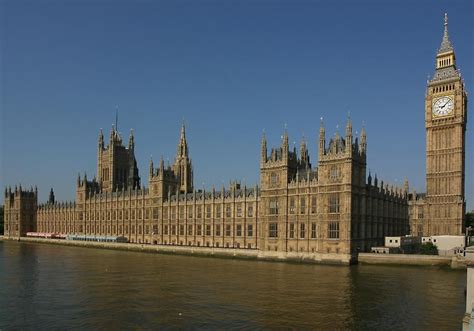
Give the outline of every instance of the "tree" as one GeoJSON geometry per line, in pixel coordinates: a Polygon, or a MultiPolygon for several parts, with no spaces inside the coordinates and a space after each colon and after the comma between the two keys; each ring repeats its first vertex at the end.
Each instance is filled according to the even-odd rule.
{"type": "Polygon", "coordinates": [[[427,255],[438,255],[438,250],[437,246],[430,242],[426,242],[428,243],[423,243],[420,247],[420,254],[427,255]]]}

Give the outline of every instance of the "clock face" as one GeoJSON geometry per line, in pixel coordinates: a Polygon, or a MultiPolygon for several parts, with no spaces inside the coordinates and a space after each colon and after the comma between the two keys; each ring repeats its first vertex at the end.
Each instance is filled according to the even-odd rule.
{"type": "Polygon", "coordinates": [[[433,113],[433,115],[438,117],[442,116],[446,116],[452,113],[452,112],[454,108],[454,103],[452,98],[447,96],[445,96],[434,100],[432,109],[433,113]]]}

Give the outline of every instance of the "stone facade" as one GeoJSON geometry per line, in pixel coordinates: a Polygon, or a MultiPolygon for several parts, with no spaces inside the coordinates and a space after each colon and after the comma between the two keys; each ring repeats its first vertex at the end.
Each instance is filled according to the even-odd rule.
{"type": "Polygon", "coordinates": [[[148,188],[141,187],[134,152],[133,132],[130,137],[128,147],[124,147],[118,131],[112,127],[108,146],[104,145],[102,131],[99,136],[98,163],[99,176],[89,181],[86,175],[77,177],[76,202],[56,202],[52,191],[48,203],[37,205],[37,192],[6,191],[6,212],[8,220],[14,220],[17,214],[19,227],[7,222],[6,236],[23,236],[29,231],[65,234],[78,234],[124,236],[134,243],[252,249],[278,252],[341,254],[351,255],[358,251],[367,251],[373,245],[381,244],[385,235],[403,235],[408,233],[408,219],[407,190],[388,186],[366,174],[366,157],[367,149],[366,134],[363,128],[360,137],[353,137],[352,124],[349,118],[344,138],[337,133],[326,143],[325,131],[322,122],[320,130],[318,167],[312,168],[306,142],[302,141],[299,152],[289,149],[287,132],[283,135],[281,145],[267,154],[267,142],[264,135],[261,147],[261,186],[247,187],[235,182],[228,187],[206,191],[193,189],[193,173],[184,125],[181,131],[174,164],[165,166],[162,158],[157,169],[150,160],[148,188]]]}
{"type": "Polygon", "coordinates": [[[383,245],[385,236],[402,236],[411,232],[415,235],[456,234],[462,232],[464,209],[464,166],[466,115],[466,95],[463,82],[455,66],[454,52],[449,41],[446,22],[442,45],[437,56],[436,76],[428,83],[426,99],[427,164],[427,194],[408,193],[408,181],[402,189],[389,186],[367,172],[367,136],[364,128],[359,137],[353,135],[351,119],[348,119],[343,137],[338,132],[327,141],[324,125],[321,119],[317,167],[312,167],[305,139],[300,143],[299,151],[289,146],[286,129],[279,146],[268,151],[265,134],[261,142],[260,169],[260,184],[250,188],[237,182],[219,189],[195,190],[193,183],[194,175],[184,125],[181,130],[174,164],[165,166],[162,158],[157,168],[150,159],[148,187],[142,187],[134,152],[135,144],[132,130],[126,147],[116,127],[112,127],[107,147],[101,129],[98,140],[97,178],[89,180],[86,175],[77,177],[76,202],[56,202],[52,191],[48,202],[38,206],[36,190],[25,191],[19,188],[5,190],[5,235],[12,237],[24,236],[28,231],[73,234],[125,236],[130,242],[166,245],[253,249],[269,252],[296,254],[336,254],[351,256],[360,251],[369,251],[370,247],[383,245]],[[444,108],[450,101],[453,107],[448,111],[444,108]]]}
{"type": "Polygon", "coordinates": [[[440,235],[459,235],[464,232],[465,218],[465,135],[467,120],[467,95],[461,75],[456,66],[456,60],[454,50],[449,39],[447,15],[445,15],[444,33],[441,45],[436,56],[436,70],[433,78],[428,81],[425,99],[426,155],[426,194],[420,195],[414,193],[410,195],[410,225],[412,233],[423,236],[440,235]]]}

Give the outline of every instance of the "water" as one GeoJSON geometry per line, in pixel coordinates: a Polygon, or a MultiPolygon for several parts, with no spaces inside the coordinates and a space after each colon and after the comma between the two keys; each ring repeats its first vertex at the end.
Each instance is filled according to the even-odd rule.
{"type": "Polygon", "coordinates": [[[0,329],[128,329],[181,328],[224,329],[288,327],[333,329],[338,328],[369,329],[460,329],[465,306],[465,271],[436,268],[361,265],[352,267],[277,263],[166,255],[12,242],[0,242],[0,329]]]}

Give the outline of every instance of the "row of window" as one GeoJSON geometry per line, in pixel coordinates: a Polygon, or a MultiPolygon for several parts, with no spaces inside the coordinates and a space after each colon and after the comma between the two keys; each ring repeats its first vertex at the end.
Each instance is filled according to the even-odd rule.
{"type": "MultiPolygon", "coordinates": [[[[328,195],[328,213],[340,213],[340,198],[339,193],[332,193],[328,195]]],[[[279,201],[277,197],[275,197],[270,199],[269,204],[269,215],[279,215],[279,201]]],[[[300,197],[299,212],[301,214],[306,214],[307,211],[306,206],[306,197],[300,197]]],[[[295,214],[296,212],[295,197],[290,197],[289,202],[289,214],[295,214]]],[[[310,211],[312,215],[317,213],[317,201],[316,197],[311,197],[311,207],[310,211]]]]}
{"type": "MultiPolygon", "coordinates": [[[[128,220],[130,215],[131,220],[138,219],[142,219],[143,213],[141,208],[137,210],[127,210],[95,212],[94,211],[85,213],[85,219],[88,220],[110,220],[123,219],[128,220]]],[[[145,219],[149,219],[151,214],[154,220],[159,218],[159,208],[155,207],[156,208],[148,208],[144,210],[145,219]]],[[[244,216],[244,209],[240,203],[235,209],[235,216],[240,218],[244,216]]],[[[222,209],[220,205],[217,205],[215,209],[215,218],[222,218],[222,209]]],[[[225,217],[230,218],[232,217],[232,207],[228,204],[225,208],[225,217]]],[[[247,206],[247,217],[254,217],[254,209],[253,205],[247,206]]],[[[197,206],[196,211],[196,218],[201,219],[203,215],[203,209],[201,206],[197,206]]],[[[193,209],[190,205],[188,208],[186,217],[189,219],[194,219],[194,214],[193,209]]],[[[205,212],[205,218],[212,218],[212,210],[211,206],[207,206],[205,212]]],[[[183,205],[179,209],[179,219],[185,219],[185,210],[183,205]]],[[[170,218],[172,219],[176,219],[176,207],[171,207],[170,218]]],[[[163,210],[163,219],[168,219],[168,208],[164,207],[163,210]]],[[[82,219],[82,213],[79,213],[79,218],[82,219]]]]}
{"type": "MultiPolygon", "coordinates": [[[[86,225],[86,233],[112,233],[117,234],[117,230],[121,234],[123,228],[124,234],[128,234],[130,228],[130,234],[135,234],[135,230],[138,235],[144,234],[149,235],[151,234],[156,235],[160,235],[160,227],[157,225],[150,226],[146,224],[143,228],[142,225],[134,226],[136,225],[127,226],[129,225],[120,226],[122,225],[104,225],[100,226],[86,225]]],[[[195,231],[193,225],[184,226],[186,225],[163,225],[163,235],[178,235],[182,236],[186,235],[190,236],[194,235],[201,236],[203,235],[208,236],[212,235],[212,225],[197,225],[195,231]]],[[[253,224],[249,224],[245,227],[241,224],[237,224],[235,227],[235,236],[239,237],[243,236],[252,237],[254,236],[254,228],[253,224]]],[[[225,225],[225,228],[219,224],[214,226],[214,236],[220,236],[224,233],[225,236],[232,236],[232,229],[231,225],[225,225]]],[[[56,230],[60,232],[72,229],[59,226],[56,230]]]]}
{"type": "MultiPolygon", "coordinates": [[[[340,231],[339,226],[339,222],[329,222],[328,227],[328,239],[339,239],[339,235],[340,231]]],[[[278,223],[269,223],[268,234],[269,238],[279,238],[278,229],[278,223]]],[[[305,239],[306,235],[306,224],[302,223],[303,224],[299,224],[299,239],[305,239]]],[[[311,239],[317,238],[317,223],[311,223],[310,233],[309,234],[311,239]]],[[[295,238],[296,232],[298,230],[296,224],[292,223],[289,226],[289,238],[295,238]]]]}
{"type": "Polygon", "coordinates": [[[438,60],[438,67],[451,65],[451,58],[446,58],[448,59],[444,59],[438,60]]]}
{"type": "Polygon", "coordinates": [[[453,90],[455,89],[455,84],[448,84],[450,85],[446,85],[435,87],[432,90],[433,93],[437,93],[442,92],[453,90]]]}

